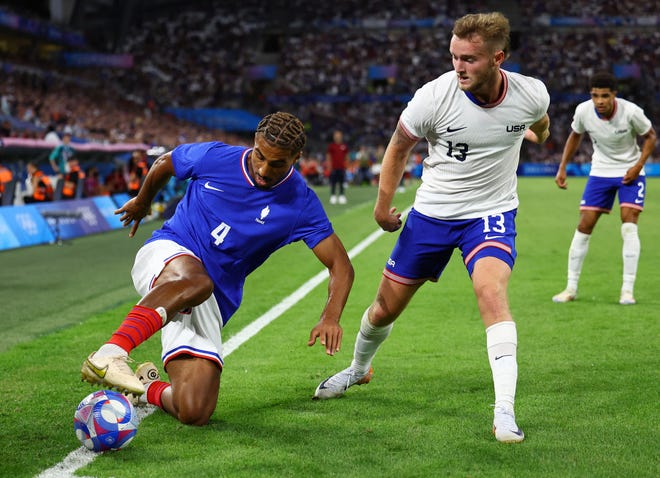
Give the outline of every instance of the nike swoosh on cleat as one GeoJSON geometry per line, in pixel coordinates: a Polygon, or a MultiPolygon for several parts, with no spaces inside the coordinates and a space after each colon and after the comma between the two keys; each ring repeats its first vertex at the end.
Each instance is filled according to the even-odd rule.
{"type": "Polygon", "coordinates": [[[204,185],[205,188],[211,190],[217,191],[220,192],[224,192],[223,190],[215,187],[211,185],[209,181],[207,181],[204,185]]]}
{"type": "Polygon", "coordinates": [[[104,368],[101,369],[97,367],[88,360],[86,361],[88,366],[98,377],[103,378],[105,377],[108,368],[107,364],[104,368]]]}
{"type": "Polygon", "coordinates": [[[447,127],[446,133],[450,133],[459,131],[463,129],[465,129],[468,127],[461,127],[453,129],[451,127],[447,127]]]}
{"type": "Polygon", "coordinates": [[[496,355],[495,360],[498,360],[504,357],[511,356],[513,355],[511,354],[506,354],[504,355],[497,356],[496,355]]]}

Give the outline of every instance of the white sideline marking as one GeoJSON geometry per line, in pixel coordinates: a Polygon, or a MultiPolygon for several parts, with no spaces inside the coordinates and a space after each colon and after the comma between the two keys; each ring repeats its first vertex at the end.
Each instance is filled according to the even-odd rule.
{"type": "MultiPolygon", "coordinates": [[[[224,357],[229,355],[265,327],[301,300],[318,285],[328,277],[328,270],[324,269],[306,282],[290,295],[274,306],[260,317],[242,329],[223,344],[224,357]]],[[[41,472],[36,478],[82,478],[74,474],[77,470],[89,464],[96,458],[97,454],[82,446],[67,455],[63,460],[52,467],[41,472]]],[[[351,259],[359,254],[386,232],[378,229],[354,247],[348,254],[351,259]]],[[[138,419],[138,423],[156,410],[155,405],[144,408],[136,408],[138,419]]],[[[409,212],[410,207],[402,213],[402,218],[409,212]]]]}

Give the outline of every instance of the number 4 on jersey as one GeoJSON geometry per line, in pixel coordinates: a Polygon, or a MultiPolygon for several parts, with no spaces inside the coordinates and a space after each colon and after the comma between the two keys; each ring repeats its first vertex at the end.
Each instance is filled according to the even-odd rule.
{"type": "Polygon", "coordinates": [[[217,246],[223,243],[225,238],[232,227],[223,222],[215,228],[211,233],[212,236],[215,240],[215,245],[217,246]]]}

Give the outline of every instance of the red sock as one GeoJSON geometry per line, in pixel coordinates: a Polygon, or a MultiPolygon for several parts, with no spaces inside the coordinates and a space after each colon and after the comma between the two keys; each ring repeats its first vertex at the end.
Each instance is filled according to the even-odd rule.
{"type": "Polygon", "coordinates": [[[162,394],[167,388],[171,386],[169,383],[161,381],[155,381],[150,383],[146,392],[147,398],[147,402],[151,404],[155,405],[162,409],[163,409],[162,402],[162,394]]]}
{"type": "Polygon", "coordinates": [[[155,334],[162,326],[162,318],[158,312],[154,309],[141,306],[135,305],[126,317],[120,326],[107,343],[114,344],[129,352],[155,334]]]}

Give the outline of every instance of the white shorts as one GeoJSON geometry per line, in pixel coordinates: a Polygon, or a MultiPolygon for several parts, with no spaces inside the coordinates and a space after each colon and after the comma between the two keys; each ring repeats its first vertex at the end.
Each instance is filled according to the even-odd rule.
{"type": "MultiPolygon", "coordinates": [[[[178,313],[173,317],[168,317],[168,323],[161,329],[162,359],[165,369],[170,360],[178,356],[183,355],[204,358],[213,362],[222,368],[223,364],[223,357],[221,333],[222,323],[222,317],[215,297],[213,293],[205,302],[192,308],[178,313]]],[[[186,255],[198,258],[188,249],[170,240],[157,240],[144,245],[137,253],[131,274],[137,293],[144,297],[151,289],[165,266],[175,258],[186,255]]]]}

